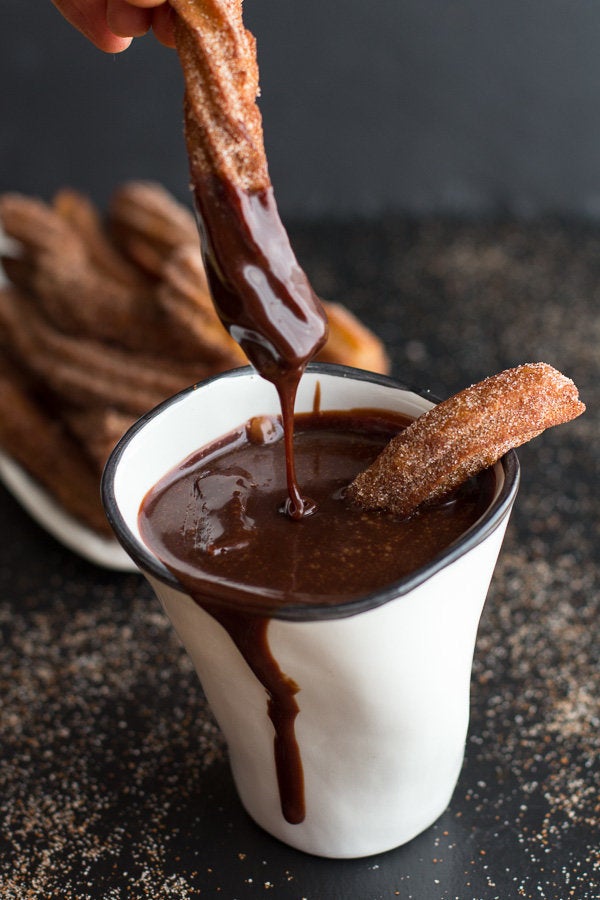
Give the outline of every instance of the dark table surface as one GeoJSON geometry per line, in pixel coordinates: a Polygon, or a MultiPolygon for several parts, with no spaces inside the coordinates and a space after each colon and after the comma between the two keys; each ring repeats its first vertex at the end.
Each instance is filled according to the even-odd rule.
{"type": "Polygon", "coordinates": [[[0,805],[0,893],[3,900],[93,898],[289,898],[293,900],[377,900],[381,898],[583,900],[600,897],[600,646],[598,623],[600,602],[598,401],[600,349],[600,228],[554,222],[495,225],[390,221],[367,224],[319,223],[290,229],[297,252],[320,294],[348,305],[387,342],[395,376],[444,396],[486,375],[523,361],[546,360],[574,378],[589,409],[583,418],[545,434],[520,451],[522,485],[481,623],[473,667],[471,717],[464,767],[450,807],[433,826],[406,846],[379,856],[353,861],[328,861],[293,851],[260,831],[241,810],[232,785],[223,744],[190,665],[152,593],[140,576],[105,572],[69,552],[38,527],[2,488],[0,492],[0,805]]]}

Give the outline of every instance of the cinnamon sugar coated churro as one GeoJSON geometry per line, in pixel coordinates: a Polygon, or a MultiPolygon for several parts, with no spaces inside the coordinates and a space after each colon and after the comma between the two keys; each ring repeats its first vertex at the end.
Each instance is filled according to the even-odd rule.
{"type": "Polygon", "coordinates": [[[240,0],[208,0],[204,3],[185,0],[171,0],[171,6],[176,11],[175,24],[176,47],[186,80],[185,109],[186,133],[190,168],[194,183],[215,175],[224,181],[245,191],[261,191],[271,187],[264,145],[261,115],[256,102],[259,92],[259,78],[254,36],[245,28],[242,19],[242,6],[240,0]]]}
{"type": "Polygon", "coordinates": [[[582,413],[585,408],[572,381],[546,363],[532,363],[503,371],[462,391],[423,414],[392,440],[369,468],[357,476],[348,489],[348,498],[366,508],[383,510],[399,517],[407,517],[423,504],[449,492],[478,472],[492,465],[511,449],[526,443],[548,428],[569,421],[582,413]]]}
{"type": "Polygon", "coordinates": [[[16,369],[0,357],[0,446],[17,461],[24,462],[25,456],[27,471],[47,490],[53,494],[59,504],[87,526],[100,534],[108,536],[110,531],[99,497],[97,472],[63,424],[34,393],[28,380],[16,369]]]}

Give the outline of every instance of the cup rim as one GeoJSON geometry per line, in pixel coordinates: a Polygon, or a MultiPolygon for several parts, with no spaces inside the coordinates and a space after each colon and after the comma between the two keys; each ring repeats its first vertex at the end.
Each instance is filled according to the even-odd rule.
{"type": "MultiPolygon", "coordinates": [[[[520,467],[516,451],[510,450],[496,463],[502,467],[504,480],[497,495],[482,516],[456,540],[428,563],[403,578],[367,595],[331,606],[304,604],[287,605],[270,611],[269,618],[297,621],[315,621],[348,617],[383,605],[396,598],[406,595],[480,544],[503,523],[511,511],[520,484],[520,467]]],[[[114,447],[106,463],[101,480],[101,497],[107,518],[118,540],[144,575],[148,574],[180,593],[185,594],[185,590],[176,578],[139,538],[133,535],[120,510],[115,494],[114,483],[120,461],[130,443],[143,428],[166,409],[202,387],[215,381],[248,376],[256,371],[250,366],[244,366],[218,374],[186,388],[163,401],[138,419],[125,433],[114,447]]],[[[427,389],[416,388],[393,377],[337,364],[323,363],[310,363],[307,372],[368,382],[412,393],[435,404],[439,399],[427,389]]]]}

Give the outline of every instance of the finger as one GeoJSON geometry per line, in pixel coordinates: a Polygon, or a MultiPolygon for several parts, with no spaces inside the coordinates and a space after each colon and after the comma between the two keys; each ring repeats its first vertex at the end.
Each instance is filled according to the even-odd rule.
{"type": "Polygon", "coordinates": [[[152,8],[157,7],[167,6],[166,0],[128,0],[129,4],[136,7],[148,9],[152,8]]]}
{"type": "Polygon", "coordinates": [[[108,26],[113,33],[120,37],[137,37],[146,34],[151,26],[151,14],[149,10],[132,6],[127,0],[107,0],[106,11],[106,19],[108,26]]]}
{"type": "Polygon", "coordinates": [[[118,53],[126,49],[131,44],[131,37],[120,37],[114,34],[107,26],[105,13],[106,7],[106,0],[92,0],[86,6],[74,0],[52,0],[53,4],[61,13],[65,19],[101,50],[108,53],[118,53]]]}
{"type": "Polygon", "coordinates": [[[157,39],[166,46],[171,48],[175,48],[174,23],[174,14],[171,6],[165,3],[159,6],[153,11],[152,18],[152,29],[157,39]]]}

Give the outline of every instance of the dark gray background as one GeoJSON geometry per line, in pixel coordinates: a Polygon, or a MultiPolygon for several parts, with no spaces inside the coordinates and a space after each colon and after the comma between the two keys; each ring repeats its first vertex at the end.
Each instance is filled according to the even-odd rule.
{"type": "MultiPolygon", "coordinates": [[[[594,0],[349,0],[245,0],[245,19],[258,38],[266,138],[272,176],[283,215],[294,217],[445,213],[535,215],[558,212],[600,218],[600,4],[594,0]]],[[[181,133],[181,78],[176,56],[146,36],[121,56],[104,56],[66,24],[48,0],[3,0],[0,39],[0,190],[16,189],[47,196],[66,182],[85,190],[102,203],[114,185],[127,178],[156,178],[181,197],[187,197],[187,168],[181,133]]]]}

